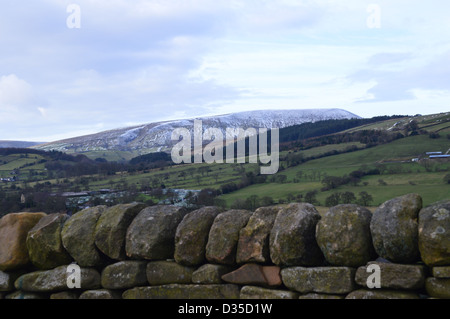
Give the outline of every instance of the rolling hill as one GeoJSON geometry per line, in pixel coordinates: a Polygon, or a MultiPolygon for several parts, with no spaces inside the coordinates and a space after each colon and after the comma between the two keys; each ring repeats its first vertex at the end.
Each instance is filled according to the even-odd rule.
{"type": "MultiPolygon", "coordinates": [[[[171,134],[175,128],[188,128],[192,133],[194,119],[178,120],[152,123],[100,132],[95,134],[62,140],[35,146],[34,148],[42,150],[55,150],[67,153],[82,153],[92,158],[101,157],[116,160],[128,160],[138,155],[162,151],[169,151],[176,142],[171,140],[171,134]]],[[[225,132],[225,128],[282,128],[299,124],[334,119],[341,119],[360,118],[359,116],[341,109],[302,109],[300,110],[266,110],[242,112],[216,116],[197,118],[202,121],[203,129],[218,128],[225,132]]]]}
{"type": "Polygon", "coordinates": [[[16,141],[0,140],[0,148],[24,148],[31,147],[33,146],[42,144],[42,142],[36,142],[20,141],[16,141]]]}
{"type": "Polygon", "coordinates": [[[153,161],[167,161],[167,154],[161,153],[138,157],[133,161],[116,163],[98,159],[90,159],[83,155],[70,155],[54,151],[49,152],[33,149],[0,149],[0,178],[10,178],[16,176],[17,180],[0,182],[0,204],[10,198],[9,202],[18,205],[21,194],[25,193],[29,199],[37,192],[57,193],[62,190],[70,192],[93,191],[108,189],[135,194],[129,200],[151,200],[155,203],[164,198],[160,189],[175,189],[187,192],[205,190],[209,205],[215,204],[230,207],[253,209],[258,205],[280,204],[295,201],[310,201],[319,206],[329,206],[332,199],[336,203],[361,203],[361,192],[369,195],[371,199],[364,202],[364,206],[376,206],[393,196],[414,193],[421,194],[425,205],[441,200],[449,199],[450,189],[450,159],[430,159],[428,152],[438,152],[450,154],[450,112],[439,114],[382,118],[378,119],[319,121],[312,125],[306,123],[285,128],[288,134],[281,134],[286,140],[280,153],[280,169],[276,174],[261,176],[259,164],[242,163],[188,164],[174,165],[171,161],[161,166],[153,161]],[[338,181],[331,188],[329,179],[338,181]]]}

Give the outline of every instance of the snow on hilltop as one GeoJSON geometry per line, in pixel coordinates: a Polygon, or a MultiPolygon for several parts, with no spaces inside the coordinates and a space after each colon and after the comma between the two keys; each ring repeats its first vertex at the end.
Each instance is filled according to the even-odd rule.
{"type": "MultiPolygon", "coordinates": [[[[35,146],[35,148],[46,150],[56,150],[66,152],[77,152],[98,151],[117,150],[124,151],[141,150],[146,152],[159,151],[168,151],[176,142],[171,140],[172,131],[177,128],[186,128],[192,131],[193,127],[194,119],[178,120],[152,123],[136,126],[111,130],[89,135],[67,139],[35,146]]],[[[202,120],[203,129],[214,128],[218,128],[225,132],[226,127],[233,128],[282,128],[308,122],[313,122],[331,119],[341,119],[360,118],[359,116],[342,109],[300,109],[298,110],[268,110],[248,111],[215,116],[196,118],[195,119],[202,120]]]]}

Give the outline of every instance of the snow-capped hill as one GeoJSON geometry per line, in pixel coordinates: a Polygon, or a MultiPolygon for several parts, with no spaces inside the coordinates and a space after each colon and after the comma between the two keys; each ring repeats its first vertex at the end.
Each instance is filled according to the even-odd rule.
{"type": "Polygon", "coordinates": [[[281,128],[308,122],[313,122],[330,119],[339,119],[358,118],[360,117],[342,109],[305,109],[303,110],[272,110],[248,111],[224,115],[204,118],[204,120],[210,119],[222,124],[227,124],[231,127],[237,124],[239,127],[272,128],[281,128]]]}
{"type": "Polygon", "coordinates": [[[253,128],[282,128],[304,123],[332,119],[341,119],[360,118],[359,116],[341,109],[302,109],[298,110],[268,110],[248,111],[215,116],[159,122],[130,127],[111,130],[89,135],[43,144],[34,148],[46,150],[55,150],[73,153],[79,153],[91,151],[109,151],[113,150],[128,151],[138,151],[142,154],[158,151],[169,151],[176,142],[171,140],[172,131],[177,128],[185,128],[193,132],[194,120],[201,120],[203,129],[218,128],[225,132],[226,128],[240,128],[244,129],[253,128]]]}

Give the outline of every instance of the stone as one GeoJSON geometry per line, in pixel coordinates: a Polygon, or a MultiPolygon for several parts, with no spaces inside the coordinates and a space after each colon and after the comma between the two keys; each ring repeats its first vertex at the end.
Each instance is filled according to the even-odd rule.
{"type": "Polygon", "coordinates": [[[321,217],[313,205],[306,203],[293,203],[279,210],[270,234],[270,254],[272,262],[279,266],[293,266],[297,265],[304,266],[314,266],[322,264],[324,257],[316,241],[315,236],[316,226],[321,217]]]}
{"type": "Polygon", "coordinates": [[[390,200],[385,202],[376,209],[372,217],[370,227],[373,243],[376,252],[379,256],[396,263],[412,263],[418,260],[420,256],[418,246],[418,214],[422,207],[422,198],[417,194],[408,194],[390,200]]]}
{"type": "Polygon", "coordinates": [[[356,290],[348,294],[344,299],[419,299],[419,295],[413,292],[396,290],[392,290],[378,289],[375,288],[370,290],[366,289],[362,289],[356,290]]]}
{"type": "Polygon", "coordinates": [[[280,286],[282,283],[280,273],[280,268],[277,266],[264,266],[253,263],[249,263],[251,264],[246,264],[234,271],[226,274],[222,276],[222,280],[226,282],[241,285],[252,285],[268,287],[280,286]]]}
{"type": "Polygon", "coordinates": [[[42,217],[47,215],[44,213],[11,213],[4,216],[0,219],[0,271],[9,271],[19,269],[29,264],[30,261],[28,251],[26,244],[27,233],[35,226],[42,217]]]}
{"type": "Polygon", "coordinates": [[[127,231],[126,238],[126,252],[127,256],[133,259],[164,260],[173,258],[175,246],[175,235],[177,227],[187,212],[185,208],[169,205],[158,205],[145,208],[134,218],[127,231]]]}
{"type": "Polygon", "coordinates": [[[120,204],[107,208],[101,215],[96,225],[94,238],[96,247],[105,255],[114,260],[126,260],[125,243],[126,233],[128,228],[133,220],[141,210],[145,208],[145,204],[135,202],[128,204],[120,204]]]}
{"type": "Polygon", "coordinates": [[[121,292],[105,289],[99,289],[97,290],[89,290],[85,291],[80,295],[79,299],[122,299],[122,296],[121,292]]]}
{"type": "Polygon", "coordinates": [[[177,284],[187,284],[192,283],[192,274],[196,268],[180,265],[173,261],[151,261],[153,262],[148,262],[146,270],[147,278],[149,284],[152,285],[177,284]]]}
{"type": "Polygon", "coordinates": [[[240,299],[297,299],[299,296],[299,294],[295,292],[287,290],[270,289],[256,286],[243,286],[240,291],[240,299]]]}
{"type": "Polygon", "coordinates": [[[450,200],[439,202],[422,209],[419,214],[419,228],[418,232],[419,240],[418,246],[420,251],[421,258],[426,265],[431,266],[443,266],[450,265],[450,200]]]}
{"type": "Polygon", "coordinates": [[[147,267],[147,261],[142,261],[127,260],[125,261],[121,261],[107,266],[103,270],[101,274],[101,284],[103,288],[110,289],[127,289],[138,286],[143,286],[148,284],[146,271],[147,267]]]}
{"type": "Polygon", "coordinates": [[[50,295],[50,299],[61,300],[66,300],[79,299],[80,293],[81,292],[75,291],[63,291],[61,292],[53,293],[50,295]]]}
{"type": "Polygon", "coordinates": [[[432,269],[432,273],[433,277],[440,278],[450,278],[450,266],[443,266],[439,267],[433,267],[432,269]]]}
{"type": "Polygon", "coordinates": [[[19,277],[24,273],[23,271],[7,272],[0,271],[0,292],[7,292],[15,290],[14,284],[15,280],[19,277]]]}
{"type": "Polygon", "coordinates": [[[41,218],[37,224],[28,232],[26,243],[30,258],[33,265],[40,269],[50,269],[71,263],[73,260],[62,244],[61,233],[64,224],[70,217],[66,214],[51,214],[41,218]]]}
{"type": "Polygon", "coordinates": [[[231,284],[208,285],[182,284],[170,284],[168,285],[133,288],[125,291],[122,295],[123,299],[239,299],[240,291],[239,286],[231,284]]]}
{"type": "MultiPolygon", "coordinates": [[[[416,290],[424,287],[426,274],[426,268],[422,265],[411,265],[388,263],[369,262],[368,265],[375,264],[380,267],[380,284],[382,289],[393,289],[416,290]]],[[[356,283],[367,288],[367,279],[373,272],[367,272],[367,265],[358,268],[355,277],[356,283]]]]}
{"type": "Polygon", "coordinates": [[[209,233],[214,220],[218,214],[222,212],[222,208],[212,207],[204,207],[187,214],[178,226],[175,235],[175,247],[174,258],[176,262],[188,266],[195,266],[203,264],[206,260],[205,254],[209,233]]]}
{"type": "Polygon", "coordinates": [[[237,251],[236,261],[238,264],[247,263],[265,263],[270,262],[270,254],[269,237],[278,212],[280,207],[275,206],[273,207],[263,207],[256,209],[250,218],[246,226],[240,230],[237,251]]]}
{"type": "Polygon", "coordinates": [[[236,264],[236,254],[239,237],[239,233],[242,228],[245,227],[252,213],[252,212],[245,210],[234,210],[234,209],[219,214],[215,219],[210,231],[206,248],[206,259],[211,263],[230,265],[236,264]]]}
{"type": "MultiPolygon", "coordinates": [[[[30,292],[53,292],[64,291],[68,289],[67,280],[68,275],[67,268],[69,266],[60,266],[51,270],[42,270],[24,274],[15,281],[15,288],[18,290],[30,292]]],[[[97,270],[90,268],[81,268],[81,289],[95,289],[100,288],[100,275],[97,270]]]]}
{"type": "Polygon", "coordinates": [[[426,279],[426,283],[425,285],[427,293],[432,297],[446,299],[450,299],[450,279],[446,278],[446,279],[430,277],[426,279]]]}
{"type": "Polygon", "coordinates": [[[61,235],[63,245],[68,252],[80,267],[97,267],[104,264],[104,257],[95,245],[95,229],[98,220],[107,207],[103,205],[85,209],[73,215],[65,223],[62,230],[61,235]]]}
{"type": "Polygon", "coordinates": [[[31,299],[47,299],[49,298],[47,294],[39,293],[28,292],[20,291],[16,291],[12,293],[5,296],[5,299],[31,299]]]}
{"type": "Polygon", "coordinates": [[[220,278],[225,274],[231,272],[233,269],[230,267],[225,265],[209,264],[205,264],[200,267],[192,273],[192,282],[198,284],[220,284],[224,281],[220,278]]]}
{"type": "Polygon", "coordinates": [[[332,207],[325,213],[317,224],[316,231],[316,240],[326,260],[330,265],[341,266],[356,267],[364,265],[375,257],[375,251],[372,244],[372,240],[370,232],[370,222],[373,214],[367,209],[361,206],[352,204],[344,204],[332,207]]]}
{"type": "Polygon", "coordinates": [[[298,267],[289,267],[281,270],[282,281],[287,288],[304,294],[313,292],[317,293],[332,294],[346,294],[354,290],[355,286],[354,278],[356,269],[348,267],[316,267],[312,268],[298,267]]]}
{"type": "Polygon", "coordinates": [[[297,298],[300,299],[310,300],[319,299],[345,299],[345,295],[335,295],[323,294],[313,293],[309,293],[307,294],[301,295],[297,298]]]}

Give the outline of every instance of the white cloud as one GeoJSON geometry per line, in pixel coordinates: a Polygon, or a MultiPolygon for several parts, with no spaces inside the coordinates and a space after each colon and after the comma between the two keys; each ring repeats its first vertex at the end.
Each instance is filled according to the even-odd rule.
{"type": "Polygon", "coordinates": [[[33,91],[31,85],[22,79],[18,78],[14,73],[9,75],[3,76],[0,79],[0,109],[13,111],[18,110],[24,106],[26,106],[32,101],[34,96],[33,91]]]}
{"type": "Polygon", "coordinates": [[[370,57],[368,64],[376,66],[379,66],[389,64],[397,63],[410,60],[412,57],[412,53],[398,52],[390,53],[392,52],[388,52],[386,53],[378,53],[370,57]]]}
{"type": "Polygon", "coordinates": [[[44,99],[42,99],[33,86],[23,79],[14,74],[0,76],[0,116],[2,124],[0,127],[0,137],[3,139],[15,139],[15,137],[27,137],[27,139],[34,139],[38,127],[45,122],[39,122],[47,117],[46,110],[42,105],[45,105],[44,99]]]}
{"type": "Polygon", "coordinates": [[[369,59],[369,65],[373,64],[376,60],[376,65],[380,64],[382,65],[389,64],[389,68],[379,68],[368,67],[360,70],[349,77],[352,81],[367,82],[371,81],[377,83],[367,91],[372,95],[366,102],[406,100],[419,98],[413,90],[427,90],[446,91],[450,93],[450,51],[443,54],[433,55],[430,63],[427,58],[424,62],[422,58],[412,58],[412,54],[401,55],[401,56],[389,54],[380,54],[373,56],[369,59]],[[403,64],[404,59],[412,60],[413,63],[403,64]]]}
{"type": "Polygon", "coordinates": [[[48,116],[47,114],[47,110],[46,109],[42,107],[39,107],[37,108],[40,113],[44,118],[48,116]]]}
{"type": "Polygon", "coordinates": [[[262,108],[343,107],[363,116],[397,113],[408,108],[415,113],[425,113],[420,107],[434,102],[435,110],[449,108],[445,103],[450,82],[449,73],[450,3],[434,0],[425,3],[421,0],[348,0],[344,1],[324,0],[134,0],[37,0],[24,7],[21,2],[8,0],[0,5],[0,67],[3,75],[0,79],[0,115],[14,124],[1,127],[0,135],[12,139],[19,137],[26,139],[35,136],[51,138],[112,128],[132,123],[148,122],[166,119],[262,108]],[[66,25],[66,6],[75,2],[81,7],[81,29],[69,29],[66,25]],[[381,7],[381,29],[369,29],[367,25],[367,6],[375,2],[381,7]]]}

